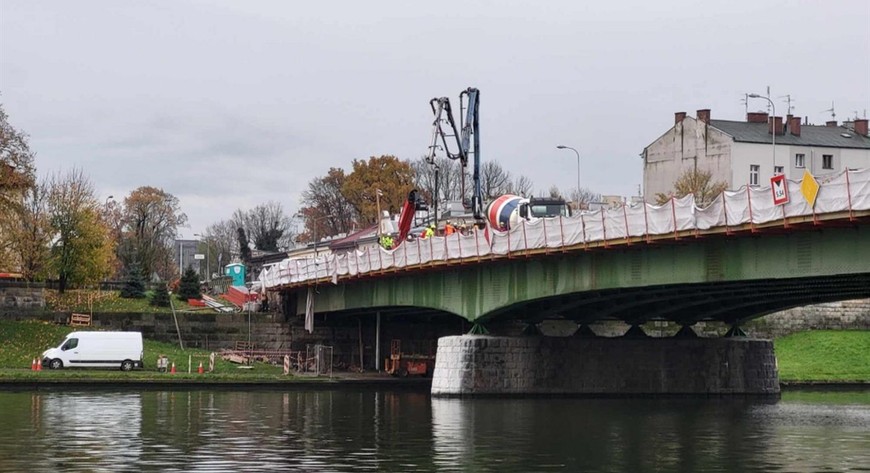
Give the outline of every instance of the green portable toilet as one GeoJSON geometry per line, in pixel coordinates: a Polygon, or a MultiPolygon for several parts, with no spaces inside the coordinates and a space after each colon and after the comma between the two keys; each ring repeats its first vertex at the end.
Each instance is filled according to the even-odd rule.
{"type": "Polygon", "coordinates": [[[245,286],[245,265],[240,263],[233,263],[225,266],[225,275],[232,277],[232,286],[245,286]]]}

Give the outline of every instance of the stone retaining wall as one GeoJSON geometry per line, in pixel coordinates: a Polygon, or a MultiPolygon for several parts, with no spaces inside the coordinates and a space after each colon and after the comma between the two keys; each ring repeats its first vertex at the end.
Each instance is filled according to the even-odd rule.
{"type": "Polygon", "coordinates": [[[792,333],[810,330],[870,330],[870,299],[854,300],[819,304],[795,308],[773,314],[754,320],[746,325],[750,333],[758,337],[771,338],[778,338],[792,333]]]}
{"type": "Polygon", "coordinates": [[[530,394],[773,394],[780,392],[772,341],[733,338],[703,339],[631,339],[527,337],[502,337],[471,335],[440,337],[432,386],[432,394],[439,396],[530,394]]]}
{"type": "Polygon", "coordinates": [[[36,309],[45,307],[44,287],[29,287],[28,286],[0,286],[0,308],[36,309]]]}
{"type": "MultiPolygon", "coordinates": [[[[178,313],[178,323],[185,346],[215,350],[223,348],[234,348],[236,341],[248,341],[248,321],[247,314],[228,314],[206,313],[198,314],[178,313]]],[[[172,314],[138,313],[94,313],[91,326],[104,330],[141,331],[145,338],[177,344],[178,336],[172,314]]],[[[256,348],[267,349],[288,349],[291,340],[289,324],[285,323],[280,315],[255,313],[251,314],[250,337],[256,348]]],[[[38,320],[67,325],[70,313],[51,313],[28,311],[4,312],[3,318],[15,320],[38,320]]]]}

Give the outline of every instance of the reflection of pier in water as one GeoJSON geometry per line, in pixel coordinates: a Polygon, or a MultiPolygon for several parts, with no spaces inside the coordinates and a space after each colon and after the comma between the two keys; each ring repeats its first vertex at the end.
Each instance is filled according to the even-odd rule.
{"type": "MultiPolygon", "coordinates": [[[[481,399],[433,398],[432,403],[432,422],[435,464],[440,468],[474,471],[490,468],[497,463],[539,465],[541,470],[566,468],[570,471],[597,470],[607,464],[610,471],[702,471],[732,464],[735,472],[756,468],[769,458],[771,448],[784,449],[779,458],[786,458],[790,449],[800,450],[800,446],[768,443],[776,434],[763,418],[775,405],[775,400],[747,399],[567,399],[481,399]]],[[[795,455],[793,467],[800,468],[800,458],[795,455]]]]}

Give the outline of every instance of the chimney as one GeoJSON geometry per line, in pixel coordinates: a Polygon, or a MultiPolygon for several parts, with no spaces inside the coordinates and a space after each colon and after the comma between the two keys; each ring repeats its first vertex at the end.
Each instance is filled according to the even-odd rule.
{"type": "Polygon", "coordinates": [[[777,135],[783,135],[784,133],[782,117],[775,116],[770,118],[768,123],[769,127],[768,133],[772,133],[774,129],[777,135]]]}
{"type": "Polygon", "coordinates": [[[765,112],[748,112],[747,115],[747,123],[768,123],[768,114],[765,112]]]}
{"type": "Polygon", "coordinates": [[[793,116],[791,113],[787,114],[786,119],[784,122],[784,131],[783,133],[787,132],[790,129],[791,125],[793,116]]]}
{"type": "Polygon", "coordinates": [[[827,127],[836,127],[837,125],[837,121],[835,120],[831,120],[833,121],[827,121],[826,124],[827,127]]]}
{"type": "Polygon", "coordinates": [[[789,124],[789,128],[791,135],[799,137],[801,134],[801,117],[791,117],[789,124]]]}
{"type": "Polygon", "coordinates": [[[675,112],[675,125],[680,123],[684,120],[686,116],[686,112],[675,112]]]}
{"type": "Polygon", "coordinates": [[[711,114],[710,109],[700,109],[702,110],[697,110],[696,115],[697,119],[700,121],[704,122],[705,124],[709,124],[710,120],[710,116],[711,114]]]}
{"type": "Polygon", "coordinates": [[[856,134],[864,136],[870,136],[868,133],[868,119],[864,118],[865,119],[857,119],[857,117],[854,121],[854,130],[856,134]]]}

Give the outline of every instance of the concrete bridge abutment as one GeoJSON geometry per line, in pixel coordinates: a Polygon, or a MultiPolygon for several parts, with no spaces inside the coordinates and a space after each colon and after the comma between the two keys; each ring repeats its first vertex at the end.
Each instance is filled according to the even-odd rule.
{"type": "Polygon", "coordinates": [[[772,341],[742,338],[645,338],[641,339],[527,336],[523,337],[506,337],[483,335],[446,336],[439,339],[431,393],[435,396],[614,394],[779,394],[779,381],[772,341]]]}

